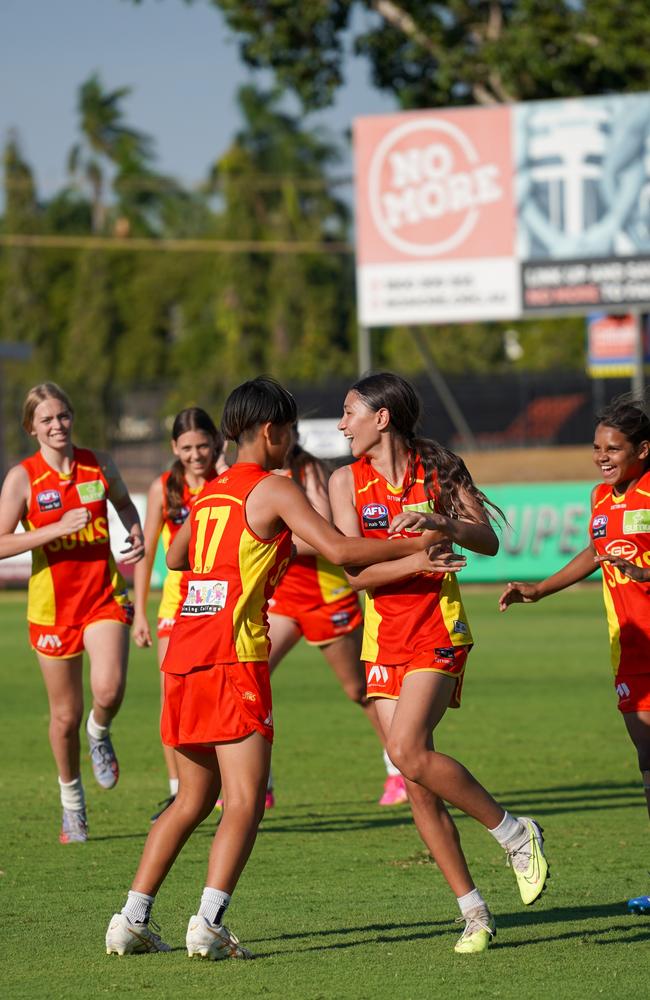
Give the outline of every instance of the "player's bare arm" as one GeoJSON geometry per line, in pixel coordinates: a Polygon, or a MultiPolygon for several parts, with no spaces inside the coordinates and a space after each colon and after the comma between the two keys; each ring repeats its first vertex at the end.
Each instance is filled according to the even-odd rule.
{"type": "Polygon", "coordinates": [[[106,453],[96,453],[102,469],[108,483],[108,497],[127,533],[127,547],[121,551],[122,559],[125,564],[135,564],[143,558],[145,551],[143,533],[138,512],[130,496],[127,488],[111,456],[106,453]]]}
{"type": "Polygon", "coordinates": [[[271,538],[280,530],[283,523],[293,532],[310,544],[335,565],[368,565],[374,562],[401,558],[427,548],[434,540],[431,534],[426,532],[414,539],[398,539],[393,541],[350,538],[343,535],[327,521],[314,511],[301,489],[291,481],[279,476],[265,478],[253,489],[246,503],[246,515],[252,530],[262,538],[271,538]]]}
{"type": "Polygon", "coordinates": [[[19,523],[27,511],[30,489],[29,477],[23,466],[16,466],[7,473],[0,497],[0,559],[30,551],[61,537],[65,537],[84,528],[88,522],[90,515],[86,507],[76,508],[66,511],[58,521],[30,531],[15,533],[19,523]]]}

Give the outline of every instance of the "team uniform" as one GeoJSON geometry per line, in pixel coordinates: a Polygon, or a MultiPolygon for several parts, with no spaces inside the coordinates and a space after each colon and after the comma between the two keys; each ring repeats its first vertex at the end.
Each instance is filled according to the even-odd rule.
{"type": "Polygon", "coordinates": [[[321,646],[329,644],[339,637],[355,630],[364,621],[357,596],[348,583],[343,571],[318,555],[298,555],[292,561],[269,603],[269,612],[293,620],[308,643],[321,646]]]}
{"type": "Polygon", "coordinates": [[[291,534],[285,527],[271,540],[260,539],[246,522],[245,503],[252,489],[269,474],[255,463],[238,463],[203,487],[191,510],[190,571],[186,572],[187,595],[171,635],[169,646],[161,668],[165,675],[164,704],[161,725],[162,742],[167,746],[201,748],[208,744],[238,740],[257,730],[272,743],[273,725],[268,662],[269,648],[267,609],[269,599],[290,562],[291,534]]]}
{"type": "MultiPolygon", "coordinates": [[[[157,638],[168,637],[178,616],[186,595],[183,572],[169,570],[166,575],[163,584],[161,598],[157,614],[157,638]]],[[[167,498],[167,485],[171,473],[168,471],[161,476],[162,496],[162,509],[163,523],[161,533],[161,542],[166,555],[171,543],[185,521],[201,488],[192,491],[184,479],[183,486],[182,504],[179,511],[174,513],[169,510],[167,498]]],[[[217,474],[215,473],[205,481],[210,481],[217,474]]]]}
{"type": "Polygon", "coordinates": [[[59,473],[48,465],[40,451],[22,462],[30,481],[30,494],[27,511],[21,522],[26,531],[34,530],[60,520],[66,511],[83,506],[89,510],[90,520],[84,528],[65,537],[58,538],[32,551],[32,570],[29,583],[27,616],[32,647],[40,654],[53,658],[68,658],[83,652],[83,634],[86,627],[94,622],[112,620],[131,625],[133,610],[124,580],[117,570],[110,548],[107,502],[109,484],[94,452],[74,447],[71,471],[67,474],[59,473]]]}
{"type": "MultiPolygon", "coordinates": [[[[603,563],[603,592],[608,624],[611,657],[619,710],[623,713],[650,711],[650,583],[637,582],[624,575],[614,565],[603,563]]],[[[623,496],[617,498],[608,484],[601,484],[595,488],[590,529],[591,538],[598,554],[619,556],[645,569],[650,568],[650,472],[646,472],[633,488],[629,488],[623,496]]]]}
{"type": "MultiPolygon", "coordinates": [[[[466,661],[473,642],[455,574],[421,573],[409,579],[377,587],[366,599],[362,658],[366,663],[368,697],[386,697],[395,700],[399,697],[404,675],[421,671],[442,673],[457,679],[450,707],[459,707],[466,661]]],[[[352,464],[354,499],[362,535],[371,538],[389,538],[388,529],[393,519],[403,511],[432,511],[424,491],[424,469],[418,460],[414,482],[409,481],[409,470],[401,486],[392,486],[365,457],[352,464]]]]}

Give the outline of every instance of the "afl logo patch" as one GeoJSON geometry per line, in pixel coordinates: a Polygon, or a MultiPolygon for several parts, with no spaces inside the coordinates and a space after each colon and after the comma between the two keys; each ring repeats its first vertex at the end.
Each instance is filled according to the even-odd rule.
{"type": "Polygon", "coordinates": [[[362,514],[363,527],[368,530],[387,529],[389,525],[388,514],[388,508],[382,504],[375,503],[363,505],[362,514]]]}
{"type": "Polygon", "coordinates": [[[599,515],[594,517],[592,523],[592,534],[593,538],[601,538],[606,536],[606,532],[608,520],[608,515],[599,515]]]}
{"type": "Polygon", "coordinates": [[[630,541],[621,539],[612,541],[605,546],[605,550],[608,555],[622,558],[628,560],[632,560],[638,553],[638,548],[636,544],[630,541]]]}
{"type": "Polygon", "coordinates": [[[56,490],[47,490],[39,493],[36,498],[40,512],[43,512],[62,508],[61,494],[56,490]]]}

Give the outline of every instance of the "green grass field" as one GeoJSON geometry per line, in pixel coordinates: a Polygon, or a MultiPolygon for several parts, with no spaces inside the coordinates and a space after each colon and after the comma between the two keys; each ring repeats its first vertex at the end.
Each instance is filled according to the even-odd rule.
{"type": "Polygon", "coordinates": [[[547,892],[537,905],[524,911],[512,876],[495,841],[473,821],[459,816],[459,825],[474,877],[497,916],[499,935],[486,956],[454,955],[456,902],[421,846],[406,807],[382,809],[375,804],[384,778],[379,749],[359,710],[344,699],[320,654],[301,645],[274,676],[277,806],[264,820],[257,845],[231,905],[227,923],[258,956],[256,962],[189,962],[183,948],[187,920],[199,901],[214,819],[207,820],[188,843],[158,897],[154,915],[175,950],[170,954],[118,958],[104,953],[104,935],[109,916],[122,905],[139,856],[153,805],[167,793],[157,735],[158,678],[152,651],[133,651],[126,702],[113,730],[123,773],[116,790],[106,793],[93,785],[88,760],[83,761],[92,839],[85,845],[58,845],[59,808],[55,772],[47,744],[47,702],[33,655],[27,650],[23,594],[8,594],[0,599],[2,726],[6,761],[0,772],[3,807],[1,864],[3,996],[39,998],[115,996],[277,998],[380,1000],[441,997],[564,998],[647,996],[650,921],[625,914],[626,897],[648,891],[648,824],[635,758],[614,704],[600,589],[584,587],[531,607],[496,613],[497,589],[467,591],[466,598],[478,645],[470,658],[462,710],[448,714],[439,729],[438,747],[460,758],[511,811],[534,814],[543,823],[553,875],[547,892]]]}

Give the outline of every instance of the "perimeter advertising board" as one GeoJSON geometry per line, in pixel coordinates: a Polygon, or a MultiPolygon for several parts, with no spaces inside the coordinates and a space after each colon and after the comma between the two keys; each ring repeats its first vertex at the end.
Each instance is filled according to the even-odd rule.
{"type": "Polygon", "coordinates": [[[650,302],[650,94],[640,94],[524,103],[492,107],[422,111],[356,119],[354,127],[357,226],[357,274],[360,323],[368,326],[517,318],[532,314],[646,307],[650,302]]]}

